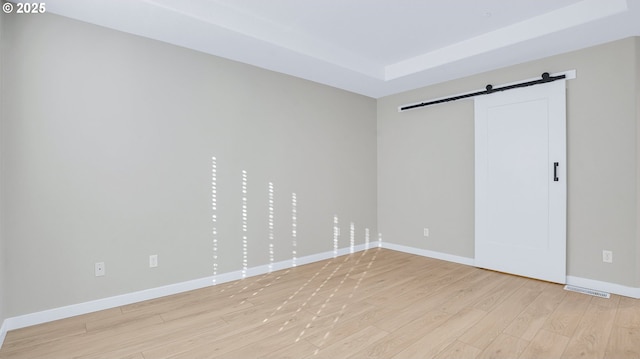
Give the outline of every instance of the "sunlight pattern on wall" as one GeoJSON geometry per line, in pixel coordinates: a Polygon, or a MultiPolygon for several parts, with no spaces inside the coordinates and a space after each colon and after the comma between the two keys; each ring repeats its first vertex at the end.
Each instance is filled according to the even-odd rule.
{"type": "Polygon", "coordinates": [[[335,214],[333,224],[334,222],[333,233],[333,257],[336,258],[338,254],[338,248],[340,231],[339,224],[338,216],[336,215],[335,214]]]}
{"type": "Polygon", "coordinates": [[[268,270],[270,274],[273,271],[274,255],[274,186],[272,182],[269,182],[268,187],[268,229],[269,251],[269,265],[268,270]]]}
{"type": "Polygon", "coordinates": [[[355,250],[355,226],[354,222],[351,222],[350,225],[350,253],[353,254],[355,250]]]}
{"type": "Polygon", "coordinates": [[[292,247],[292,266],[294,267],[298,264],[296,263],[297,259],[297,198],[296,193],[292,193],[291,206],[291,210],[292,214],[291,223],[292,247]]]}
{"type": "MultiPolygon", "coordinates": [[[[221,251],[219,235],[221,227],[218,218],[219,200],[219,171],[217,157],[212,155],[210,164],[211,176],[211,212],[212,264],[213,274],[212,281],[214,285],[227,281],[235,276],[243,279],[258,273],[271,273],[284,265],[293,268],[300,265],[299,248],[298,213],[299,195],[295,192],[290,192],[290,211],[291,261],[276,262],[276,241],[278,234],[278,230],[276,226],[276,194],[274,182],[266,182],[267,211],[266,234],[268,262],[253,268],[249,268],[249,241],[252,236],[249,232],[249,200],[248,171],[243,169],[240,174],[240,198],[234,197],[241,203],[240,224],[241,254],[241,271],[220,273],[222,264],[221,259],[230,258],[233,253],[224,253],[230,257],[221,256],[221,251]]],[[[332,251],[325,254],[336,258],[347,249],[340,247],[341,226],[339,216],[335,214],[333,220],[332,251]]],[[[349,245],[348,253],[353,254],[358,250],[357,241],[358,234],[355,222],[349,221],[349,245]]],[[[372,246],[369,228],[364,228],[364,250],[368,249],[372,246]]],[[[379,233],[378,248],[382,245],[382,235],[379,233]]],[[[240,293],[248,288],[239,283],[240,293]]],[[[226,291],[238,283],[225,287],[220,290],[226,291]]],[[[308,258],[303,256],[304,263],[308,262],[308,258]]]]}
{"type": "Polygon", "coordinates": [[[248,265],[248,224],[247,201],[247,171],[243,170],[242,173],[242,249],[243,253],[242,262],[242,278],[246,278],[247,271],[248,265]]]}
{"type": "Polygon", "coordinates": [[[215,155],[212,159],[211,169],[212,171],[211,193],[212,211],[212,219],[213,225],[212,230],[213,252],[213,282],[215,286],[218,268],[218,249],[217,226],[217,161],[215,155]]]}
{"type": "Polygon", "coordinates": [[[369,228],[365,228],[365,250],[369,249],[370,241],[370,233],[369,228]]]}

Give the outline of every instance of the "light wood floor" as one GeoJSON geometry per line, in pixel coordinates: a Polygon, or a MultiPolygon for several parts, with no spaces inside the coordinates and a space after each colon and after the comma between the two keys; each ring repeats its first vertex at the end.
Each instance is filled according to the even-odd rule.
{"type": "Polygon", "coordinates": [[[372,249],[367,251],[204,289],[103,311],[9,332],[0,353],[0,358],[278,358],[622,358],[640,358],[640,301],[614,295],[610,300],[564,291],[563,286],[382,249],[372,249]]]}

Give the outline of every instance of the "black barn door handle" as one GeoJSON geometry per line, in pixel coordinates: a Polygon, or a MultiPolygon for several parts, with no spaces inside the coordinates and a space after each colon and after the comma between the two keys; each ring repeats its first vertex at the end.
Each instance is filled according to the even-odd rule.
{"type": "Polygon", "coordinates": [[[560,162],[554,162],[554,181],[559,181],[557,174],[557,170],[559,163],[560,162]]]}

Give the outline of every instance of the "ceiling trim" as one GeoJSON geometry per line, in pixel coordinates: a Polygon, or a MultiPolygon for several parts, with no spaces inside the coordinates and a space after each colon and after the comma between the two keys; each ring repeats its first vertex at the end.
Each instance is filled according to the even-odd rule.
{"type": "Polygon", "coordinates": [[[173,13],[202,22],[210,26],[226,29],[253,39],[265,42],[271,45],[330,63],[373,78],[384,80],[384,64],[376,63],[365,57],[339,47],[326,40],[293,31],[285,26],[217,1],[151,0],[142,0],[148,4],[173,13]]]}
{"type": "Polygon", "coordinates": [[[384,70],[386,81],[395,79],[438,67],[449,63],[496,50],[512,45],[608,17],[628,10],[626,0],[607,0],[606,2],[598,0],[586,0],[545,14],[472,38],[433,51],[386,66],[384,70]]]}

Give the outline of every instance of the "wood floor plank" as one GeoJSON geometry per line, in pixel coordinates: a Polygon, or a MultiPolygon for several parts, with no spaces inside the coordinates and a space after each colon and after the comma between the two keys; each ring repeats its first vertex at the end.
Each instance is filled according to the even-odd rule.
{"type": "Polygon", "coordinates": [[[605,299],[564,291],[558,285],[384,249],[374,249],[218,285],[9,332],[0,351],[0,359],[66,358],[87,359],[120,358],[138,359],[199,358],[398,358],[413,357],[436,358],[637,358],[640,339],[640,300],[615,296],[605,299]]]}
{"type": "Polygon", "coordinates": [[[572,337],[583,315],[591,301],[592,297],[584,294],[573,292],[567,292],[561,303],[559,305],[549,316],[543,325],[543,329],[568,337],[572,337]]]}
{"type": "Polygon", "coordinates": [[[259,322],[249,326],[235,327],[223,333],[217,332],[215,336],[200,337],[199,340],[191,342],[189,346],[182,345],[182,350],[175,352],[175,345],[168,346],[160,351],[143,351],[144,357],[159,358],[207,358],[230,357],[238,357],[236,356],[228,356],[230,352],[236,351],[248,345],[256,344],[263,341],[268,344],[267,338],[277,335],[286,335],[288,342],[294,343],[297,333],[310,321],[312,316],[304,311],[297,313],[285,313],[264,324],[259,322]]]}
{"type": "Polygon", "coordinates": [[[127,325],[110,327],[62,338],[49,342],[23,348],[19,351],[14,352],[8,357],[17,358],[47,358],[82,357],[97,353],[102,353],[110,351],[120,347],[125,347],[145,336],[156,336],[166,332],[166,329],[157,315],[156,316],[140,318],[139,320],[131,322],[127,325]]]}
{"type": "Polygon", "coordinates": [[[64,319],[15,330],[9,332],[2,347],[2,351],[18,350],[23,347],[30,347],[52,341],[69,336],[81,334],[86,332],[86,323],[95,320],[120,316],[123,312],[118,308],[105,310],[64,319]]]}
{"type": "Polygon", "coordinates": [[[423,305],[420,299],[414,299],[413,301],[407,303],[407,307],[414,308],[411,310],[399,311],[399,309],[388,306],[378,307],[378,309],[375,313],[377,317],[372,324],[379,328],[383,329],[390,332],[397,330],[413,320],[418,316],[426,315],[431,312],[444,312],[436,309],[432,309],[434,306],[423,305]]]}
{"type": "Polygon", "coordinates": [[[485,317],[460,337],[461,341],[478,348],[485,348],[507,328],[517,316],[539,296],[542,291],[541,288],[537,289],[533,289],[522,286],[506,299],[502,305],[494,309],[485,317]]]}
{"type": "Polygon", "coordinates": [[[481,350],[465,343],[459,341],[455,341],[438,354],[434,359],[475,359],[480,354],[481,350]]]}
{"type": "Polygon", "coordinates": [[[552,358],[561,358],[562,355],[569,341],[569,338],[546,330],[540,330],[532,340],[520,357],[520,359],[529,359],[552,358]]]}
{"type": "Polygon", "coordinates": [[[254,305],[246,300],[226,301],[221,301],[208,300],[195,304],[179,308],[159,314],[165,322],[167,322],[182,318],[202,315],[206,313],[218,315],[223,315],[244,310],[253,307],[254,305]]]}
{"type": "Polygon", "coordinates": [[[379,309],[372,306],[361,306],[342,313],[335,313],[317,318],[309,323],[300,334],[300,337],[313,344],[319,347],[323,347],[362,329],[372,325],[372,318],[379,309]]]}
{"type": "Polygon", "coordinates": [[[361,358],[376,358],[380,359],[392,357],[412,344],[431,331],[446,323],[453,315],[440,311],[433,311],[420,316],[369,346],[351,356],[352,359],[361,358]]]}
{"type": "Polygon", "coordinates": [[[274,351],[270,351],[266,353],[259,353],[255,358],[262,359],[297,359],[301,358],[310,353],[315,353],[317,347],[305,340],[301,340],[285,347],[282,347],[274,351]]]}
{"type": "Polygon", "coordinates": [[[149,343],[142,351],[145,358],[168,358],[174,356],[178,357],[197,347],[201,347],[210,343],[223,339],[228,336],[238,333],[240,330],[232,328],[222,325],[216,328],[203,328],[189,335],[181,335],[166,341],[158,341],[155,343],[149,343]]]}
{"type": "MultiPolygon", "coordinates": [[[[423,311],[437,310],[443,308],[447,308],[449,303],[463,296],[468,287],[474,283],[478,284],[485,280],[490,273],[479,269],[476,269],[463,276],[454,280],[443,282],[438,281],[432,288],[419,288],[413,291],[408,291],[401,295],[394,297],[391,293],[388,300],[383,302],[377,301],[378,302],[366,301],[369,303],[376,303],[380,306],[386,308],[391,308],[399,310],[408,305],[410,305],[423,311]]],[[[449,310],[451,314],[455,314],[459,308],[449,310]]]]}
{"type": "MultiPolygon", "coordinates": [[[[444,311],[443,309],[449,308],[449,304],[457,298],[463,298],[465,293],[473,292],[473,289],[466,291],[469,286],[478,285],[484,281],[490,273],[483,271],[476,271],[455,281],[447,283],[442,283],[442,287],[436,287],[432,291],[424,290],[419,290],[415,292],[408,292],[395,298],[389,297],[386,301],[382,302],[378,300],[378,304],[386,314],[378,320],[377,326],[388,331],[392,331],[398,328],[405,321],[411,319],[411,313],[418,314],[434,311],[444,311]],[[403,311],[399,313],[396,311],[407,307],[415,308],[411,311],[403,311]]],[[[455,314],[456,310],[450,310],[450,314],[455,314]]]]}
{"type": "Polygon", "coordinates": [[[605,352],[604,358],[631,359],[636,359],[640,358],[640,328],[631,328],[618,326],[614,326],[605,352]]]}
{"type": "Polygon", "coordinates": [[[496,339],[487,346],[479,355],[476,359],[508,359],[517,358],[525,349],[529,345],[528,341],[506,334],[500,334],[496,339]]]}
{"type": "Polygon", "coordinates": [[[497,278],[493,281],[487,281],[487,279],[492,277],[493,273],[486,271],[483,276],[480,276],[469,282],[463,281],[458,283],[458,289],[453,291],[452,295],[447,297],[445,301],[439,304],[438,309],[454,314],[478,301],[483,297],[491,294],[496,289],[501,287],[504,283],[507,276],[503,278],[497,278]]]}
{"type": "MultiPolygon", "coordinates": [[[[134,354],[122,357],[117,357],[120,359],[145,359],[142,353],[136,353],[134,354]]],[[[112,356],[111,358],[113,358],[112,356]]]]}
{"type": "Polygon", "coordinates": [[[524,285],[524,283],[520,277],[495,272],[493,277],[499,280],[502,279],[503,281],[501,285],[497,287],[492,291],[481,297],[474,303],[474,307],[478,309],[490,312],[496,308],[518,289],[524,285]]]}
{"type": "Polygon", "coordinates": [[[421,338],[396,354],[393,358],[406,358],[425,357],[429,358],[433,357],[450,345],[463,333],[487,315],[484,311],[469,307],[457,313],[437,327],[421,336],[421,338]]]}
{"type": "Polygon", "coordinates": [[[127,313],[121,315],[95,320],[87,321],[86,326],[87,332],[102,330],[111,330],[118,327],[124,327],[128,329],[133,329],[139,327],[144,327],[153,324],[160,324],[164,322],[161,316],[157,314],[137,313],[127,313]]]}
{"type": "Polygon", "coordinates": [[[324,358],[331,359],[348,357],[371,345],[380,339],[388,335],[389,333],[373,326],[369,326],[354,333],[325,347],[319,348],[317,352],[309,353],[303,358],[324,358]]]}
{"type": "Polygon", "coordinates": [[[640,300],[626,297],[621,297],[618,308],[615,324],[622,327],[631,328],[640,328],[640,300]]]}
{"type": "Polygon", "coordinates": [[[445,287],[477,272],[476,270],[471,270],[464,266],[459,266],[458,270],[437,269],[424,273],[415,273],[415,277],[405,286],[397,287],[392,290],[383,290],[365,299],[370,304],[382,306],[386,306],[391,305],[396,306],[401,305],[405,300],[412,301],[416,299],[424,299],[439,292],[445,287]]]}
{"type": "Polygon", "coordinates": [[[123,357],[161,346],[168,347],[179,347],[181,342],[188,338],[192,338],[214,332],[219,336],[224,335],[232,331],[227,325],[225,321],[218,317],[204,315],[197,318],[187,318],[157,325],[146,329],[137,335],[132,335],[115,338],[111,340],[112,345],[109,347],[97,347],[89,354],[79,355],[75,357],[78,359],[89,359],[123,357]]]}
{"type": "Polygon", "coordinates": [[[342,278],[331,284],[323,287],[321,291],[315,296],[310,299],[305,307],[309,311],[327,314],[340,310],[344,304],[352,305],[367,298],[374,293],[393,291],[397,287],[411,280],[413,277],[393,275],[395,276],[382,275],[370,281],[365,277],[357,280],[353,280],[348,278],[342,278]]]}
{"type": "Polygon", "coordinates": [[[617,309],[615,297],[613,295],[611,300],[597,300],[601,298],[593,297],[589,305],[581,319],[576,330],[563,354],[563,358],[571,359],[576,358],[589,358],[600,359],[604,357],[605,352],[611,333],[617,309]]]}
{"type": "MultiPolygon", "coordinates": [[[[246,343],[237,349],[226,352],[221,351],[218,354],[209,356],[215,358],[256,358],[268,354],[272,354],[283,348],[288,348],[292,351],[292,347],[304,340],[299,338],[300,326],[290,326],[287,330],[279,331],[273,330],[270,335],[260,338],[260,340],[249,339],[246,343]]],[[[315,351],[316,347],[312,345],[310,346],[303,346],[303,348],[312,349],[315,351]]],[[[310,352],[299,353],[305,355],[310,352]]],[[[204,351],[209,350],[205,346],[204,351]]],[[[197,357],[202,357],[202,355],[197,355],[197,357]]],[[[298,350],[301,347],[297,346],[298,350]]]]}
{"type": "Polygon", "coordinates": [[[86,327],[84,322],[80,321],[76,321],[66,322],[66,320],[62,320],[11,331],[7,333],[5,341],[1,349],[1,353],[8,354],[28,348],[41,345],[55,341],[68,336],[73,336],[86,333],[86,327]]]}
{"type": "Polygon", "coordinates": [[[546,320],[562,301],[567,292],[563,289],[561,285],[548,283],[546,289],[512,322],[510,326],[505,329],[504,333],[521,338],[525,340],[531,341],[546,321],[546,320]]]}

